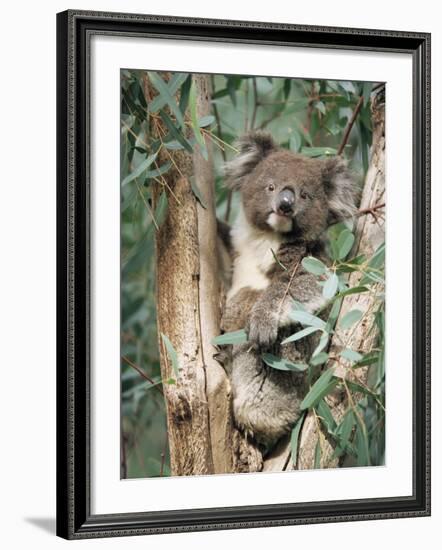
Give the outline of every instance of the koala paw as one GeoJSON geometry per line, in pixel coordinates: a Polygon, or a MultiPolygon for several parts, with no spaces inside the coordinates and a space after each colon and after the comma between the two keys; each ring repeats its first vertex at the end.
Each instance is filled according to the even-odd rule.
{"type": "Polygon", "coordinates": [[[258,310],[259,311],[252,311],[246,330],[248,334],[248,338],[250,342],[255,344],[262,348],[269,347],[276,342],[278,333],[278,322],[276,316],[268,314],[258,310]]]}

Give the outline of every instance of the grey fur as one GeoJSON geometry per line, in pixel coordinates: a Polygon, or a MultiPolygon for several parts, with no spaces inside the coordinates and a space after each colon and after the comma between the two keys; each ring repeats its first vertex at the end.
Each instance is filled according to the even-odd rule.
{"type": "Polygon", "coordinates": [[[283,337],[298,330],[289,316],[294,300],[301,303],[305,309],[313,313],[326,305],[315,277],[303,269],[301,261],[305,256],[312,255],[327,263],[322,242],[323,235],[329,224],[354,215],[357,194],[353,180],[342,159],[312,159],[277,147],[270,135],[262,132],[254,132],[243,137],[239,142],[239,156],[227,165],[226,172],[230,178],[229,185],[241,191],[242,213],[232,231],[233,265],[232,286],[228,294],[222,322],[224,332],[246,328],[249,342],[232,347],[227,369],[230,373],[233,397],[233,413],[237,425],[267,449],[271,448],[279,438],[289,431],[300,416],[300,404],[307,390],[304,374],[276,370],[266,365],[260,357],[264,351],[297,362],[305,361],[311,354],[318,339],[318,334],[290,344],[281,345],[283,337]],[[286,189],[293,191],[295,198],[292,213],[285,215],[280,214],[277,198],[286,189]],[[266,241],[271,247],[278,261],[266,249],[266,241]]]}

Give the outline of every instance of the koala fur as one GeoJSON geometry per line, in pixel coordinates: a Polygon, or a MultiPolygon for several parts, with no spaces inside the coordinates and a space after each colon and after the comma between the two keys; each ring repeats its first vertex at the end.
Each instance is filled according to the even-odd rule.
{"type": "Polygon", "coordinates": [[[247,343],[231,346],[228,370],[232,387],[234,419],[239,427],[267,450],[273,446],[281,436],[288,432],[299,417],[301,402],[307,391],[306,374],[276,370],[266,365],[261,358],[263,350],[296,363],[308,359],[316,345],[318,336],[314,335],[289,344],[279,344],[285,337],[299,329],[289,315],[295,299],[308,312],[315,313],[326,305],[315,276],[303,269],[301,262],[305,256],[314,256],[327,264],[322,237],[330,224],[350,217],[354,214],[357,190],[343,159],[336,157],[328,159],[314,159],[277,147],[268,133],[253,132],[244,136],[239,143],[239,154],[225,167],[230,187],[240,192],[241,202],[239,213],[230,233],[233,263],[231,285],[228,291],[222,321],[222,330],[228,332],[245,328],[249,339],[247,343]]]}

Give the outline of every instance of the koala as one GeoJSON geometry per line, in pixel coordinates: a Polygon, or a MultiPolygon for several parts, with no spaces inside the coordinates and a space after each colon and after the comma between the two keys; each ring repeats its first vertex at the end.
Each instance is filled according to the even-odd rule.
{"type": "Polygon", "coordinates": [[[238,427],[257,442],[266,452],[293,427],[300,415],[300,404],[308,389],[305,373],[276,370],[265,364],[261,357],[264,351],[295,362],[308,360],[319,338],[314,335],[289,344],[280,344],[285,337],[299,329],[289,315],[296,301],[307,311],[314,314],[326,306],[321,287],[314,276],[304,269],[301,262],[305,256],[314,256],[327,264],[324,241],[324,234],[329,225],[353,216],[356,208],[357,193],[354,181],[342,158],[314,159],[277,147],[269,133],[255,131],[240,138],[238,155],[226,165],[227,185],[240,192],[240,206],[237,218],[230,230],[230,242],[233,263],[231,281],[222,318],[222,331],[229,332],[245,328],[249,342],[230,346],[228,367],[233,399],[233,416],[238,427]]]}

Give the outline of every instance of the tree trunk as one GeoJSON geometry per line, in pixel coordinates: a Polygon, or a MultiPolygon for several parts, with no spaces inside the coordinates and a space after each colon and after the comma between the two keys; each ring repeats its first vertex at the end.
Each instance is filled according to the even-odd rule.
{"type": "MultiPolygon", "coordinates": [[[[353,249],[354,255],[361,254],[370,257],[376,249],[384,240],[384,219],[376,215],[376,211],[370,211],[373,207],[384,202],[385,182],[385,115],[384,92],[382,88],[372,99],[372,111],[373,133],[370,165],[365,180],[360,207],[361,215],[358,220],[356,228],[356,241],[353,249]]],[[[319,437],[321,441],[321,468],[338,467],[339,458],[332,458],[334,445],[318,422],[316,415],[311,411],[305,419],[300,436],[297,463],[295,467],[290,459],[291,452],[289,440],[281,442],[264,464],[264,471],[277,471],[293,469],[312,469],[314,465],[315,450],[319,437]]],[[[372,292],[348,295],[343,301],[337,324],[339,327],[339,321],[347,312],[356,307],[366,313],[361,323],[357,325],[355,330],[350,329],[346,331],[337,328],[329,349],[332,357],[342,346],[337,343],[344,341],[354,349],[358,349],[363,353],[372,350],[377,334],[373,326],[373,309],[375,305],[372,292]]],[[[349,405],[347,394],[337,390],[327,398],[327,402],[337,423],[340,422],[349,405]]],[[[336,375],[350,381],[366,383],[368,368],[350,369],[344,359],[334,366],[336,375]]],[[[357,286],[361,273],[355,272],[350,275],[349,282],[350,287],[357,286]]]]}
{"type": "MultiPolygon", "coordinates": [[[[244,449],[248,449],[248,443],[243,441],[233,424],[229,381],[224,370],[213,357],[216,352],[210,341],[220,333],[221,299],[217,246],[217,229],[215,209],[214,176],[210,144],[206,138],[208,160],[204,159],[199,149],[192,155],[184,151],[162,152],[161,164],[172,157],[173,167],[167,174],[166,186],[156,185],[154,200],[158,203],[161,192],[166,193],[168,200],[167,214],[156,235],[157,271],[157,319],[159,338],[162,380],[176,379],[176,384],[163,383],[167,414],[168,434],[172,475],[196,475],[240,471],[244,470],[244,449]],[[175,374],[172,363],[162,338],[162,333],[169,338],[177,354],[180,375],[175,374]],[[195,194],[192,184],[200,191],[195,194]]],[[[207,76],[197,75],[192,77],[196,89],[198,118],[210,113],[209,81],[207,76]]],[[[159,120],[153,120],[152,133],[159,138],[166,133],[159,120]]],[[[252,447],[248,461],[252,468],[259,469],[253,460],[257,454],[252,447]]],[[[153,97],[147,77],[144,83],[147,97],[153,97]]]]}

